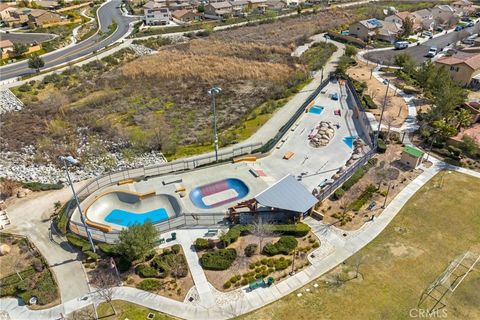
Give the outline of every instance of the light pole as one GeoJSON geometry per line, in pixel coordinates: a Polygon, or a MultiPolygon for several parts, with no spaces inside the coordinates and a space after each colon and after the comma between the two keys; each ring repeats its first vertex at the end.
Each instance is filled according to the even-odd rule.
{"type": "Polygon", "coordinates": [[[381,125],[385,108],[386,104],[390,81],[387,78],[386,81],[387,86],[383,103],[380,117],[376,135],[374,141],[374,146],[377,147],[378,145],[378,141],[381,128],[381,125]]]}
{"type": "Polygon", "coordinates": [[[223,90],[219,87],[212,87],[209,91],[208,89],[208,94],[212,96],[212,102],[213,116],[214,136],[215,156],[215,161],[218,162],[218,142],[217,123],[216,108],[215,95],[221,92],[223,90]]]}
{"type": "Polygon", "coordinates": [[[73,195],[78,209],[81,221],[86,231],[87,236],[91,247],[93,252],[95,253],[96,251],[91,235],[84,218],[83,213],[81,209],[80,203],[71,180],[68,169],[68,164],[74,165],[78,165],[79,161],[71,156],[60,156],[59,159],[64,165],[67,178],[72,190],[73,195]]]}

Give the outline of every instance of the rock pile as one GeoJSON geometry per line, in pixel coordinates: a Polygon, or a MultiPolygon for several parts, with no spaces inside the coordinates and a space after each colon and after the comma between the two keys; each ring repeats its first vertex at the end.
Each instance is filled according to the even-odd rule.
{"type": "Polygon", "coordinates": [[[9,89],[1,89],[0,92],[0,114],[6,113],[7,112],[18,111],[22,109],[24,105],[23,104],[9,89]]]}
{"type": "MultiPolygon", "coordinates": [[[[31,146],[22,149],[22,152],[0,152],[0,177],[4,177],[14,179],[18,181],[27,182],[56,183],[60,182],[65,183],[66,179],[63,167],[58,163],[47,162],[46,164],[40,164],[35,161],[36,155],[35,147],[31,146]]],[[[104,174],[108,172],[144,166],[147,167],[167,162],[161,152],[151,152],[142,154],[130,160],[125,159],[121,152],[110,153],[89,159],[81,163],[81,166],[70,169],[70,176],[74,182],[81,181],[104,174]]]]}
{"type": "Polygon", "coordinates": [[[150,55],[156,52],[156,51],[150,48],[146,47],[142,45],[136,44],[131,44],[130,47],[135,53],[135,54],[139,56],[150,55]]]}
{"type": "Polygon", "coordinates": [[[325,146],[329,143],[334,136],[335,134],[334,126],[331,122],[325,121],[321,121],[317,127],[313,129],[309,136],[311,146],[317,148],[325,146]]]}
{"type": "Polygon", "coordinates": [[[361,139],[358,138],[357,137],[353,143],[354,148],[353,149],[353,153],[351,158],[352,160],[356,160],[362,157],[362,156],[364,145],[361,139]]]}

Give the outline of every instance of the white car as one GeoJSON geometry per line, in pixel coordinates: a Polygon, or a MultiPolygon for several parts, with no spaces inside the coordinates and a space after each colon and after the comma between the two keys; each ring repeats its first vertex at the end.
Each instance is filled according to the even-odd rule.
{"type": "Polygon", "coordinates": [[[432,58],[433,57],[437,54],[438,50],[436,47],[431,47],[428,52],[427,51],[426,57],[432,58]]]}

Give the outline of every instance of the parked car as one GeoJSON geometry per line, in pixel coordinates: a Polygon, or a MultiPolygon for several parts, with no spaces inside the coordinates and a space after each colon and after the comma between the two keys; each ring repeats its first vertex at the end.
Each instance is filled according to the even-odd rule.
{"type": "Polygon", "coordinates": [[[437,54],[438,50],[436,47],[431,47],[428,51],[426,55],[426,57],[432,58],[433,57],[437,54]]]}
{"type": "Polygon", "coordinates": [[[331,99],[334,100],[338,100],[338,94],[337,93],[333,93],[331,96],[331,99]]]}
{"type": "Polygon", "coordinates": [[[443,28],[439,26],[440,27],[438,27],[434,30],[438,32],[442,32],[445,30],[443,28]]]}
{"type": "Polygon", "coordinates": [[[408,48],[409,44],[409,42],[407,41],[398,41],[394,43],[394,48],[397,50],[405,49],[408,48]]]}
{"type": "Polygon", "coordinates": [[[476,24],[473,22],[469,22],[466,26],[466,28],[469,28],[474,26],[476,24]]]}
{"type": "Polygon", "coordinates": [[[429,37],[429,38],[433,36],[433,33],[429,31],[424,31],[423,33],[422,31],[422,36],[425,37],[429,37]]]}
{"type": "Polygon", "coordinates": [[[466,22],[472,22],[472,19],[468,17],[463,17],[462,16],[461,21],[466,22]]]}
{"type": "Polygon", "coordinates": [[[457,25],[454,31],[458,31],[456,32],[463,30],[464,28],[464,26],[462,25],[457,25]]]}

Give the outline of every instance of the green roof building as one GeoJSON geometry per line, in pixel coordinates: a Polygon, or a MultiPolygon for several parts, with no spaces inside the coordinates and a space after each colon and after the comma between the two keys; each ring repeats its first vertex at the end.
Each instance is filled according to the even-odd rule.
{"type": "Polygon", "coordinates": [[[424,152],[411,146],[406,145],[403,149],[401,158],[401,162],[413,169],[414,169],[420,165],[424,154],[424,152]]]}

